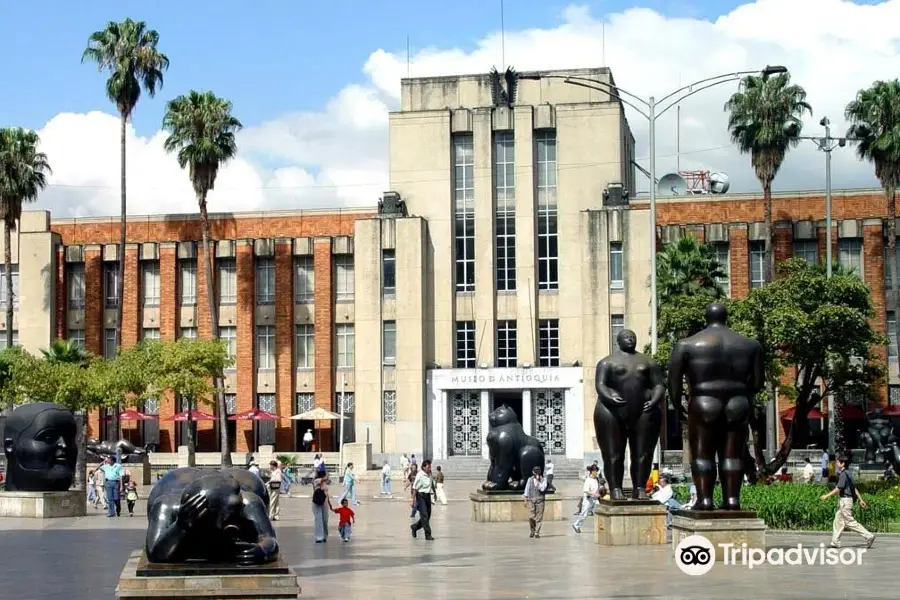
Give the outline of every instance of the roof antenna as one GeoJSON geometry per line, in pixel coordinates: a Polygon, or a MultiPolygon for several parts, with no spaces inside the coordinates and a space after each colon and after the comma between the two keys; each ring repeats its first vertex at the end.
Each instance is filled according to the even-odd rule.
{"type": "Polygon", "coordinates": [[[501,59],[502,68],[501,70],[505,71],[506,66],[505,61],[505,36],[504,13],[504,4],[503,0],[500,0],[501,24],[501,59]]]}

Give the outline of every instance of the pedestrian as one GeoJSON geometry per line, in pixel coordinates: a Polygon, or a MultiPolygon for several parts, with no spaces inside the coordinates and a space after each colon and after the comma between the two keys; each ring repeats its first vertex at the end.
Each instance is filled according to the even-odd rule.
{"type": "Polygon", "coordinates": [[[410,454],[410,458],[409,459],[411,467],[413,465],[417,465],[417,460],[415,454],[410,454]]]}
{"type": "MultiPolygon", "coordinates": [[[[576,510],[574,513],[575,516],[581,515],[583,505],[584,497],[583,493],[579,498],[577,504],[576,510]]],[[[586,485],[590,477],[591,471],[594,465],[589,465],[585,467],[585,476],[584,481],[586,485]]]]}
{"type": "Polygon", "coordinates": [[[122,467],[120,454],[117,450],[114,460],[110,455],[106,457],[105,462],[101,467],[104,474],[105,484],[106,502],[108,510],[107,518],[120,516],[121,512],[121,498],[122,492],[121,485],[122,467]]]}
{"type": "Polygon", "coordinates": [[[589,468],[589,474],[583,485],[583,491],[582,508],[581,512],[572,525],[573,530],[580,535],[584,521],[593,508],[599,495],[598,468],[592,464],[589,468]]]}
{"type": "Polygon", "coordinates": [[[107,509],[105,485],[105,474],[102,468],[103,464],[105,464],[106,459],[105,458],[102,464],[95,470],[94,475],[95,498],[94,503],[94,508],[101,508],[105,510],[107,509]]]}
{"type": "Polygon", "coordinates": [[[391,482],[391,468],[387,459],[384,463],[381,474],[381,495],[392,495],[391,482]]]}
{"type": "Polygon", "coordinates": [[[667,507],[666,522],[666,528],[671,530],[672,511],[676,511],[682,508],[681,504],[674,498],[674,491],[670,483],[670,477],[667,473],[660,476],[657,484],[658,488],[651,496],[652,499],[667,507]]]}
{"type": "Polygon", "coordinates": [[[415,503],[419,518],[417,522],[411,526],[412,537],[416,539],[418,530],[424,530],[426,540],[434,540],[430,526],[431,508],[431,495],[434,484],[431,474],[431,460],[423,460],[421,469],[416,476],[412,486],[411,503],[415,503]]]}
{"type": "Polygon", "coordinates": [[[251,461],[249,465],[248,470],[259,477],[260,473],[259,467],[257,463],[255,461],[251,461]]]}
{"type": "Polygon", "coordinates": [[[126,503],[130,518],[134,516],[134,509],[136,502],[138,498],[138,492],[136,482],[130,481],[126,490],[126,503]]]}
{"type": "Polygon", "coordinates": [[[436,501],[440,502],[442,506],[447,506],[447,500],[444,487],[444,474],[440,466],[436,466],[435,483],[435,495],[436,501]]]}
{"type": "Polygon", "coordinates": [[[96,497],[97,495],[95,485],[95,475],[92,469],[88,474],[87,487],[88,493],[87,497],[87,501],[88,505],[92,505],[96,507],[96,497]]]}
{"type": "Polygon", "coordinates": [[[339,501],[348,498],[355,508],[359,503],[357,499],[356,484],[356,477],[353,468],[353,463],[348,463],[344,473],[344,481],[343,479],[344,490],[338,498],[339,501]]]}
{"type": "Polygon", "coordinates": [[[269,501],[269,516],[270,520],[275,521],[279,520],[280,514],[280,499],[283,480],[283,473],[278,462],[274,460],[269,462],[270,470],[270,476],[268,481],[269,501]]]}
{"type": "Polygon", "coordinates": [[[804,483],[813,483],[815,476],[815,470],[808,456],[805,460],[805,464],[802,472],[802,476],[804,483]]]}
{"type": "Polygon", "coordinates": [[[406,453],[402,453],[400,461],[400,466],[403,476],[404,481],[408,479],[409,475],[410,468],[410,464],[409,459],[406,453]]]}
{"type": "Polygon", "coordinates": [[[312,510],[314,518],[314,535],[316,543],[323,543],[327,542],[328,532],[328,512],[333,510],[331,502],[328,495],[327,476],[316,478],[313,483],[312,504],[312,510]]]}
{"type": "Polygon", "coordinates": [[[830,458],[828,449],[826,448],[823,452],[821,459],[820,467],[821,473],[820,478],[820,482],[827,482],[829,473],[829,464],[830,458]]]}
{"type": "Polygon", "coordinates": [[[404,485],[404,491],[409,490],[412,497],[410,518],[414,518],[416,516],[417,508],[417,504],[415,501],[415,492],[413,484],[418,474],[418,470],[416,465],[412,464],[407,475],[405,484],[404,485]]]}
{"type": "Polygon", "coordinates": [[[342,540],[345,542],[351,542],[351,529],[352,525],[355,521],[355,514],[353,510],[349,508],[347,498],[341,500],[341,507],[336,509],[332,509],[335,513],[339,515],[339,525],[338,530],[342,540]]]}
{"type": "Polygon", "coordinates": [[[539,539],[544,514],[545,504],[545,495],[548,484],[548,480],[542,478],[540,465],[533,467],[533,475],[528,480],[526,484],[523,497],[526,506],[529,510],[530,537],[539,539]]]}
{"type": "Polygon", "coordinates": [[[551,457],[548,457],[545,464],[545,468],[544,473],[547,483],[548,489],[553,489],[554,465],[551,457]]]}
{"type": "Polygon", "coordinates": [[[861,508],[865,509],[867,504],[856,487],[848,468],[850,462],[846,457],[842,456],[837,459],[838,480],[836,487],[828,493],[821,496],[821,500],[826,500],[835,495],[839,495],[839,501],[833,524],[833,532],[830,547],[835,548],[841,548],[840,539],[845,529],[855,532],[864,538],[866,548],[871,548],[874,543],[875,536],[854,519],[852,512],[854,501],[858,500],[861,508]]]}
{"type": "Polygon", "coordinates": [[[307,430],[302,439],[303,446],[305,452],[310,452],[313,440],[313,436],[312,429],[307,429],[307,430]]]}

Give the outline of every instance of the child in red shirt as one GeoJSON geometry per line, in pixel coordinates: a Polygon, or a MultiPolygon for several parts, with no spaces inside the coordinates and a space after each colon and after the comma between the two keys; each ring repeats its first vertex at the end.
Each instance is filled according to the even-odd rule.
{"type": "Polygon", "coordinates": [[[351,524],[355,522],[355,514],[353,510],[349,508],[347,499],[341,499],[341,508],[332,508],[333,512],[339,515],[339,525],[338,529],[341,537],[344,542],[349,542],[351,534],[351,524]]]}

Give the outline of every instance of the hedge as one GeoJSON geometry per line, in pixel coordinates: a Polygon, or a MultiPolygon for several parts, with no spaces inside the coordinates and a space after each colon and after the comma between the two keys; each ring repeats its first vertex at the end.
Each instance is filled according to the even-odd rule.
{"type": "MultiPolygon", "coordinates": [[[[826,484],[796,484],[744,485],[741,492],[741,508],[756,511],[769,528],[786,530],[831,531],[838,500],[835,496],[824,502],[819,497],[833,488],[826,484]]],[[[869,507],[862,509],[856,504],[853,511],[856,519],[872,532],[886,532],[897,528],[891,524],[900,521],[900,485],[890,482],[863,482],[858,486],[869,507]]],[[[684,503],[689,499],[689,485],[673,485],[677,501],[684,503]]],[[[715,489],[715,501],[718,506],[721,501],[721,487],[715,489]]]]}

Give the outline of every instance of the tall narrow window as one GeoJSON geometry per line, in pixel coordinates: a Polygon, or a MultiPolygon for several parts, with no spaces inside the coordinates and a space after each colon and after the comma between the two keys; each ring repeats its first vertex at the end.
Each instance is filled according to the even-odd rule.
{"type": "Polygon", "coordinates": [[[624,251],[622,242],[611,242],[609,245],[609,277],[610,279],[609,286],[611,290],[624,290],[624,251]]]}
{"type": "Polygon", "coordinates": [[[353,301],[355,290],[355,279],[353,255],[337,255],[334,260],[335,266],[336,286],[335,284],[336,296],[336,300],[340,302],[348,302],[353,301]]]}
{"type": "Polygon", "coordinates": [[[712,244],[713,256],[718,264],[723,276],[717,278],[717,282],[719,283],[726,295],[730,295],[730,254],[728,242],[716,242],[712,244]]]}
{"type": "Polygon", "coordinates": [[[396,292],[396,259],[395,250],[391,249],[382,251],[382,291],[384,296],[389,297],[394,296],[396,292]]]}
{"type": "Polygon", "coordinates": [[[508,368],[515,367],[517,363],[517,334],[516,321],[512,320],[502,320],[497,322],[497,366],[508,368]]]}
{"type": "Polygon", "coordinates": [[[83,263],[70,263],[68,267],[68,307],[71,309],[84,309],[85,305],[85,271],[83,263]]]}
{"type": "Polygon", "coordinates": [[[817,241],[813,240],[797,240],[793,242],[793,251],[794,257],[804,259],[808,264],[817,265],[817,241]]]}
{"type": "Polygon", "coordinates": [[[142,340],[155,341],[160,340],[160,328],[143,328],[142,333],[142,340]]]}
{"type": "Polygon", "coordinates": [[[513,131],[504,131],[494,133],[493,177],[496,212],[495,224],[496,228],[496,283],[498,291],[514,291],[516,287],[516,275],[515,184],[515,152],[513,131]]]}
{"type": "Polygon", "coordinates": [[[104,303],[106,308],[117,308],[119,304],[119,266],[117,262],[103,262],[103,268],[104,280],[103,284],[104,288],[104,303]]]}
{"type": "Polygon", "coordinates": [[[474,321],[460,321],[456,323],[456,368],[476,368],[475,324],[474,321]]]}
{"type": "Polygon", "coordinates": [[[383,365],[395,365],[397,354],[397,330],[395,321],[383,321],[382,357],[383,356],[383,365]]]}
{"type": "Polygon", "coordinates": [[[274,259],[266,257],[267,258],[257,258],[256,263],[256,301],[257,305],[265,305],[274,304],[275,300],[275,263],[274,259]]]}
{"type": "Polygon", "coordinates": [[[220,259],[216,261],[218,269],[219,301],[221,305],[232,305],[236,304],[237,296],[237,282],[236,263],[234,259],[220,259]]]}
{"type": "Polygon", "coordinates": [[[180,337],[183,339],[197,339],[198,335],[198,331],[196,327],[182,327],[180,337]]]}
{"type": "Polygon", "coordinates": [[[617,337],[625,328],[625,322],[624,315],[620,314],[610,315],[610,343],[611,347],[609,351],[613,352],[617,347],[617,337]]]}
{"type": "Polygon", "coordinates": [[[275,369],[275,326],[257,326],[257,369],[275,369]]]}
{"type": "MultiPolygon", "coordinates": [[[[276,421],[272,420],[260,420],[254,422],[256,426],[257,445],[275,445],[276,439],[276,421]]],[[[276,413],[276,398],[274,393],[261,393],[257,395],[257,409],[271,413],[276,413]]]]}
{"type": "MultiPolygon", "coordinates": [[[[237,331],[235,326],[225,326],[223,327],[219,327],[219,339],[225,343],[228,355],[233,361],[236,359],[237,331]]],[[[235,364],[233,363],[229,369],[235,369],[235,364]]]]}
{"type": "Polygon", "coordinates": [[[115,328],[104,329],[104,340],[103,353],[105,359],[111,359],[115,358],[117,353],[116,336],[117,332],[115,328]]]}
{"type": "Polygon", "coordinates": [[[85,329],[70,329],[68,332],[68,338],[73,344],[77,344],[83,348],[85,344],[85,329]]]}
{"type": "Polygon", "coordinates": [[[180,279],[179,283],[181,303],[182,306],[192,306],[196,305],[197,299],[197,263],[193,260],[179,260],[180,279]]]}
{"type": "Polygon", "coordinates": [[[457,292],[473,292],[475,288],[475,225],[474,202],[474,157],[473,136],[469,134],[453,136],[454,204],[455,287],[457,292]]]}
{"type": "MultiPolygon", "coordinates": [[[[890,256],[889,252],[890,250],[887,244],[888,240],[884,240],[884,258],[885,280],[885,286],[886,290],[892,290],[892,284],[891,286],[892,277],[889,256],[890,256]]],[[[900,265],[900,243],[896,247],[896,254],[898,258],[898,265],[900,265]]]]}
{"type": "Polygon", "coordinates": [[[559,285],[558,262],[557,197],[557,182],[556,131],[541,131],[536,133],[536,166],[538,262],[538,289],[543,290],[557,290],[559,285]]]}
{"type": "Polygon", "coordinates": [[[760,240],[749,242],[750,279],[750,288],[761,288],[765,283],[765,242],[760,240]]]}
{"type": "MultiPolygon", "coordinates": [[[[0,333],[0,349],[6,349],[6,337],[5,333],[0,333]]],[[[13,330],[13,347],[18,347],[19,345],[18,330],[13,330]]]]}
{"type": "Polygon", "coordinates": [[[862,240],[849,238],[850,239],[840,239],[838,242],[838,253],[839,263],[846,269],[851,269],[854,274],[863,278],[862,240]]]}
{"type": "Polygon", "coordinates": [[[143,299],[143,306],[148,307],[155,307],[159,306],[160,298],[160,282],[159,261],[145,261],[141,263],[142,277],[142,286],[141,291],[143,299]]]}
{"type": "Polygon", "coordinates": [[[560,358],[559,321],[556,319],[545,319],[539,321],[539,366],[546,367],[559,367],[560,358]]]}
{"type": "Polygon", "coordinates": [[[314,326],[309,324],[304,324],[295,326],[295,355],[296,369],[311,369],[315,367],[314,326]]]}
{"type": "MultiPolygon", "coordinates": [[[[11,266],[13,306],[16,307],[19,305],[19,266],[15,264],[11,266]]],[[[4,309],[7,305],[9,295],[7,292],[7,287],[5,273],[5,267],[0,264],[0,307],[1,305],[4,309]]]]}
{"type": "Polygon", "coordinates": [[[355,354],[355,335],[354,324],[336,324],[337,352],[337,368],[351,368],[354,366],[355,354]]]}
{"type": "Polygon", "coordinates": [[[897,343],[896,338],[897,328],[896,313],[893,311],[886,311],[886,335],[888,339],[888,356],[891,358],[897,358],[897,343]]]}
{"type": "Polygon", "coordinates": [[[312,256],[300,256],[295,259],[295,270],[294,297],[295,303],[312,303],[314,300],[314,265],[312,256]]]}

